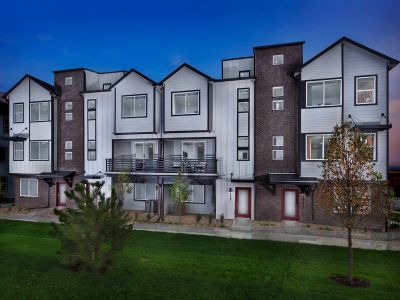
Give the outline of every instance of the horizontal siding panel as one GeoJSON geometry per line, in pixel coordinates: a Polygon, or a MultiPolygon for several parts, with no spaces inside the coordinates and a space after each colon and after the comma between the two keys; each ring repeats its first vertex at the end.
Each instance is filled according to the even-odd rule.
{"type": "Polygon", "coordinates": [[[301,133],[327,132],[331,132],[337,124],[341,124],[342,118],[342,107],[326,107],[322,108],[317,108],[301,109],[301,133]]]}

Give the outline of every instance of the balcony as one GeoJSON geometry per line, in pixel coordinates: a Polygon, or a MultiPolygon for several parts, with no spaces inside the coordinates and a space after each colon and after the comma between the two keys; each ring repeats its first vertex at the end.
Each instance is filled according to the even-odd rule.
{"type": "Polygon", "coordinates": [[[177,173],[180,171],[186,174],[217,174],[217,160],[215,155],[206,155],[196,159],[186,158],[180,155],[173,155],[166,157],[154,157],[150,159],[139,159],[132,155],[123,155],[110,159],[106,159],[106,172],[119,172],[142,173],[177,173]]]}

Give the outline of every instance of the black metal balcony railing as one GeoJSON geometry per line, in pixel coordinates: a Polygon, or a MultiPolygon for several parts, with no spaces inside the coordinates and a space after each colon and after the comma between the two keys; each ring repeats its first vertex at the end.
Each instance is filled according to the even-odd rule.
{"type": "Polygon", "coordinates": [[[184,173],[196,173],[217,174],[217,161],[215,155],[207,155],[200,158],[194,159],[185,158],[180,155],[174,155],[163,158],[164,157],[154,157],[150,159],[139,159],[131,155],[123,155],[110,159],[106,159],[106,171],[109,172],[126,172],[124,171],[135,173],[177,173],[181,170],[184,173]]]}

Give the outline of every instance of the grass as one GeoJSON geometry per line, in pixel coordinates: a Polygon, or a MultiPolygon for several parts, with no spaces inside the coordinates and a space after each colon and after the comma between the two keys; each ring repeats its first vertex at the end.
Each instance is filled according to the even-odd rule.
{"type": "Polygon", "coordinates": [[[113,269],[104,274],[92,274],[87,272],[73,273],[59,266],[57,254],[58,241],[49,234],[50,225],[46,224],[0,220],[0,298],[5,299],[166,299],[342,299],[350,298],[371,299],[398,299],[400,292],[400,253],[360,250],[355,250],[355,276],[370,279],[371,287],[367,289],[343,287],[328,280],[331,274],[346,274],[346,249],[342,248],[264,241],[240,240],[199,236],[135,231],[124,250],[117,256],[113,269]]]}

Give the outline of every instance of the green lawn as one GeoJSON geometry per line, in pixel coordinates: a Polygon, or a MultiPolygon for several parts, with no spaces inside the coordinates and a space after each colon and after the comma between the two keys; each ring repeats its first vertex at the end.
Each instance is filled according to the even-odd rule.
{"type": "Polygon", "coordinates": [[[333,273],[346,274],[346,249],[341,248],[263,241],[240,240],[199,236],[135,231],[125,249],[118,255],[113,269],[105,274],[73,273],[60,267],[56,253],[58,242],[49,233],[50,225],[46,224],[0,220],[0,299],[155,299],[253,299],[257,298],[304,299],[340,299],[349,298],[372,299],[399,299],[400,291],[400,253],[355,250],[355,275],[370,279],[371,287],[366,289],[343,287],[331,282],[328,278],[333,273]]]}

